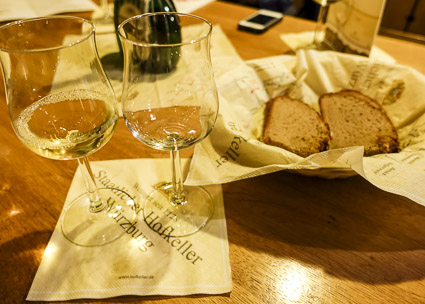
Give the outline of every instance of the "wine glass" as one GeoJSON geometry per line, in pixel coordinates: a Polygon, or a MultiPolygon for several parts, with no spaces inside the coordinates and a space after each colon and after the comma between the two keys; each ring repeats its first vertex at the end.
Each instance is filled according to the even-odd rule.
{"type": "Polygon", "coordinates": [[[325,29],[326,21],[330,5],[337,2],[342,1],[340,0],[312,0],[315,2],[319,4],[320,6],[318,17],[314,33],[313,44],[312,42],[311,48],[321,49],[326,47],[323,44],[323,38],[321,38],[325,29]]]}
{"type": "Polygon", "coordinates": [[[132,222],[135,217],[135,203],[129,195],[118,189],[98,189],[88,161],[87,156],[104,146],[112,136],[118,117],[117,105],[112,88],[101,66],[95,45],[93,24],[85,19],[68,16],[56,16],[16,21],[0,27],[0,62],[2,69],[6,95],[12,126],[17,136],[24,145],[37,154],[47,158],[60,160],[77,159],[88,191],[77,197],[67,206],[62,219],[61,228],[66,238],[77,245],[86,246],[95,246],[109,243],[125,233],[117,223],[115,217],[123,215],[132,222]]]}
{"type": "Polygon", "coordinates": [[[123,91],[122,98],[123,114],[127,126],[135,137],[143,143],[155,149],[170,151],[172,174],[172,182],[157,186],[145,203],[143,210],[145,221],[150,227],[159,232],[166,230],[169,236],[183,236],[192,234],[204,227],[213,214],[213,202],[210,194],[202,187],[183,186],[183,179],[180,161],[180,150],[194,145],[204,139],[212,130],[218,114],[218,96],[213,74],[210,56],[210,41],[212,26],[207,20],[193,15],[167,12],[142,14],[128,19],[119,25],[118,32],[123,47],[124,59],[123,91]]]}

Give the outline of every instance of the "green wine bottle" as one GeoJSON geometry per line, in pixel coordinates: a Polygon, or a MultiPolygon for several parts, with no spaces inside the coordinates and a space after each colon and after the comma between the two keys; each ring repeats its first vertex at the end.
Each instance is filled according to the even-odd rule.
{"type": "MultiPolygon", "coordinates": [[[[151,12],[176,12],[176,8],[172,0],[114,0],[114,18],[115,28],[124,21],[129,18],[138,15],[151,12]]],[[[152,27],[157,29],[157,31],[151,31],[148,37],[143,38],[146,42],[166,44],[175,44],[181,42],[180,24],[178,19],[170,17],[166,15],[161,15],[151,19],[152,27]]],[[[146,69],[153,73],[163,73],[168,72],[174,69],[179,58],[178,53],[180,48],[176,47],[159,47],[153,50],[148,58],[140,59],[141,68],[146,69]]],[[[117,32],[117,39],[120,51],[121,59],[123,54],[122,46],[117,32]]],[[[140,33],[141,37],[146,33],[140,33]]]]}

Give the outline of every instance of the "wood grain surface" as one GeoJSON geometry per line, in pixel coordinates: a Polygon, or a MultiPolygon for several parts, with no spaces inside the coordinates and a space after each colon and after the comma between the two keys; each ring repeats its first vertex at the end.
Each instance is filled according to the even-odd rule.
{"type": "MultiPolygon", "coordinates": [[[[198,295],[183,297],[168,297],[160,296],[138,297],[130,296],[99,300],[77,300],[70,303],[307,303],[425,303],[425,208],[405,198],[379,190],[360,177],[331,180],[280,172],[224,185],[223,191],[230,249],[230,256],[234,288],[230,294],[212,296],[198,295]]],[[[77,161],[58,161],[46,159],[36,155],[22,145],[12,130],[2,86],[0,95],[0,303],[24,303],[25,299],[59,215],[77,165],[77,161]]],[[[221,26],[243,59],[250,59],[292,53],[279,37],[279,33],[314,29],[314,23],[287,16],[282,22],[261,36],[236,31],[237,21],[251,13],[253,9],[222,2],[215,2],[194,12],[221,26]]],[[[91,156],[89,160],[100,160],[151,157],[168,157],[168,154],[148,148],[136,140],[120,119],[114,137],[106,146],[91,156]]],[[[425,74],[425,46],[384,37],[377,37],[376,44],[403,64],[410,65],[425,74]]],[[[192,150],[187,150],[183,156],[189,157],[192,150]]]]}

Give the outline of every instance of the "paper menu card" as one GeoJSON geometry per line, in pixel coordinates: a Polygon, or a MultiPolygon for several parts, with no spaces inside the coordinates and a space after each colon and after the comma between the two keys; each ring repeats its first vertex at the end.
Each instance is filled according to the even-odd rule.
{"type": "Polygon", "coordinates": [[[45,0],[12,0],[14,1],[6,0],[0,0],[0,21],[4,21],[38,17],[51,15],[60,13],[92,11],[96,9],[97,7],[95,3],[89,0],[57,0],[53,1],[45,0]]]}
{"type": "Polygon", "coordinates": [[[344,0],[330,5],[326,21],[326,26],[324,42],[330,49],[341,52],[369,56],[371,50],[381,22],[386,0],[344,0]]]}
{"type": "Polygon", "coordinates": [[[194,185],[229,182],[282,170],[289,170],[308,175],[330,178],[346,177],[358,174],[383,190],[405,196],[418,203],[425,205],[425,114],[425,76],[412,68],[359,56],[330,52],[307,50],[300,50],[296,56],[278,56],[249,61],[229,70],[216,78],[220,96],[220,114],[215,127],[210,136],[196,146],[188,177],[186,183],[194,185]],[[319,111],[318,98],[320,94],[337,91],[342,89],[351,89],[358,90],[380,102],[397,128],[402,150],[398,153],[377,155],[370,157],[363,157],[363,147],[352,147],[327,151],[304,158],[280,148],[264,144],[261,140],[265,103],[270,99],[280,95],[288,95],[302,100],[319,111]]]}
{"type": "MultiPolygon", "coordinates": [[[[61,231],[59,222],[50,240],[26,300],[35,301],[52,301],[85,298],[105,298],[126,295],[185,295],[198,293],[207,294],[218,294],[230,292],[232,288],[228,243],[221,186],[208,186],[207,188],[213,196],[215,204],[214,216],[202,230],[190,236],[178,238],[171,238],[151,230],[139,215],[138,221],[118,240],[99,247],[81,247],[73,244],[65,239],[61,231]]],[[[151,186],[158,182],[169,180],[171,173],[169,159],[136,159],[134,160],[124,160],[92,162],[92,167],[99,187],[113,187],[121,189],[135,197],[136,204],[142,202],[144,197],[152,190],[151,186]]],[[[84,187],[80,172],[77,170],[69,191],[66,204],[83,191],[84,187]]],[[[187,165],[187,158],[181,164],[187,165]]]]}

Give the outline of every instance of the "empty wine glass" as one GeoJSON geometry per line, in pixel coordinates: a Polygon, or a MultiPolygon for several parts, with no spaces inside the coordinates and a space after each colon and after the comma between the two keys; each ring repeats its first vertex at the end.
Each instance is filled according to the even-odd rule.
{"type": "Polygon", "coordinates": [[[185,236],[195,232],[207,224],[213,213],[213,201],[207,190],[201,187],[183,186],[183,178],[180,163],[180,150],[194,145],[206,137],[212,130],[216,120],[218,111],[218,97],[210,57],[210,41],[212,26],[207,20],[193,15],[174,13],[151,13],[133,17],[121,23],[118,29],[124,52],[124,66],[122,104],[125,121],[132,134],[143,143],[155,149],[170,151],[172,171],[172,182],[163,184],[151,193],[144,206],[145,221],[155,230],[166,229],[171,236],[185,236]]]}
{"type": "Polygon", "coordinates": [[[16,135],[24,145],[37,154],[52,159],[62,160],[77,159],[88,191],[77,197],[66,207],[61,226],[65,237],[74,243],[83,246],[95,246],[109,243],[125,233],[114,219],[121,215],[131,221],[135,219],[134,202],[129,195],[118,189],[98,189],[88,161],[87,156],[104,146],[112,136],[118,117],[117,105],[112,88],[101,66],[95,45],[93,24],[85,19],[75,17],[55,16],[13,22],[0,27],[0,62],[2,69],[10,118],[16,135]]]}

